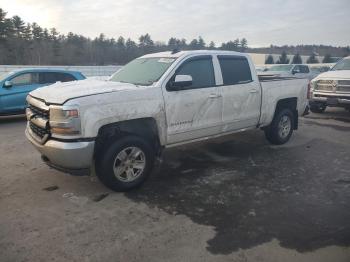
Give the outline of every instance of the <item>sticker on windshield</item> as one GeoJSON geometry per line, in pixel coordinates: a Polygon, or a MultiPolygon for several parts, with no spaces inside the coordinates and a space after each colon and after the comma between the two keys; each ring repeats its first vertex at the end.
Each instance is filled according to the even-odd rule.
{"type": "Polygon", "coordinates": [[[160,58],[158,61],[158,62],[163,63],[171,63],[176,59],[172,58],[160,58]]]}

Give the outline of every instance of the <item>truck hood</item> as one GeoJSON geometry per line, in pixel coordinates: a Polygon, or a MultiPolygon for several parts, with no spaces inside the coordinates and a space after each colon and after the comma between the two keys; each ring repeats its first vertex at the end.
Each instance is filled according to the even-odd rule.
{"type": "Polygon", "coordinates": [[[36,89],[30,93],[31,96],[45,101],[48,104],[64,104],[68,100],[75,98],[104,93],[107,93],[125,90],[137,89],[138,87],[132,84],[108,81],[97,80],[93,79],[86,79],[86,80],[67,82],[63,83],[59,82],[52,85],[36,89]]]}
{"type": "Polygon", "coordinates": [[[329,71],[321,74],[317,76],[314,80],[325,79],[350,79],[350,70],[340,70],[336,71],[329,71]]]}

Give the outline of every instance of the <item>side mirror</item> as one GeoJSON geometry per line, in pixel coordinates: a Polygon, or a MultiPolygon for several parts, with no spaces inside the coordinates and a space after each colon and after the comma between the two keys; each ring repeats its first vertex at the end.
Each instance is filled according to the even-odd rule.
{"type": "Polygon", "coordinates": [[[187,87],[192,85],[193,80],[191,75],[176,75],[174,80],[171,84],[171,87],[175,90],[180,90],[182,88],[187,87]]]}
{"type": "Polygon", "coordinates": [[[5,81],[3,87],[6,88],[11,88],[13,85],[11,81],[5,81]]]}

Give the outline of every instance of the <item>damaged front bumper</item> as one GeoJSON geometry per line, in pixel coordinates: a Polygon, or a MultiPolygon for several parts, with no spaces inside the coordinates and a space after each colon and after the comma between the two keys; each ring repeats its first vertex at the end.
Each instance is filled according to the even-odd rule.
{"type": "Polygon", "coordinates": [[[93,158],[95,141],[71,142],[63,141],[65,142],[54,140],[49,140],[43,144],[38,143],[34,137],[29,127],[27,127],[25,133],[27,138],[39,152],[40,152],[45,163],[54,168],[64,172],[70,173],[76,175],[89,174],[89,171],[93,164],[93,158]]]}

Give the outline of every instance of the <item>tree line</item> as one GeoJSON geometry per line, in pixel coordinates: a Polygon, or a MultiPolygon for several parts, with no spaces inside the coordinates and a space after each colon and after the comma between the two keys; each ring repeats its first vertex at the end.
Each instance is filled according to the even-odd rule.
{"type": "MultiPolygon", "coordinates": [[[[275,63],[274,58],[272,55],[268,55],[265,61],[265,64],[275,64],[273,63],[280,64],[288,64],[291,62],[291,64],[302,64],[303,62],[300,54],[298,53],[297,53],[293,56],[292,61],[288,58],[287,54],[284,50],[281,55],[275,63]]],[[[318,59],[315,53],[312,53],[308,58],[306,62],[308,64],[313,64],[322,62],[323,63],[332,63],[336,62],[337,59],[333,58],[330,54],[326,54],[321,61],[318,59]]]]}
{"type": "Polygon", "coordinates": [[[121,36],[117,38],[108,38],[102,33],[97,37],[92,39],[88,37],[70,32],[67,34],[60,34],[56,28],[47,29],[42,27],[36,23],[26,23],[18,16],[8,17],[6,12],[0,8],[0,64],[41,65],[101,65],[124,64],[137,57],[147,53],[166,51],[177,49],[182,50],[217,49],[245,52],[262,51],[258,49],[248,48],[248,42],[245,38],[229,41],[217,46],[213,40],[207,44],[201,36],[188,42],[183,38],[179,39],[174,37],[170,38],[167,42],[154,41],[148,33],[140,36],[137,41],[127,38],[121,36]]]}
{"type": "MultiPolygon", "coordinates": [[[[149,34],[141,35],[136,42],[129,38],[127,39],[121,36],[116,39],[112,38],[108,38],[102,33],[97,37],[93,39],[77,34],[70,32],[65,35],[60,33],[54,28],[49,29],[40,27],[37,23],[27,24],[18,16],[7,18],[7,14],[4,10],[0,8],[0,64],[63,65],[93,65],[124,64],[133,59],[144,54],[175,49],[184,50],[217,49],[213,41],[207,45],[202,37],[193,40],[188,43],[186,39],[170,38],[167,43],[153,41],[149,34]]],[[[224,43],[220,48],[227,50],[241,51],[244,52],[248,46],[248,41],[244,38],[224,43]]]]}

